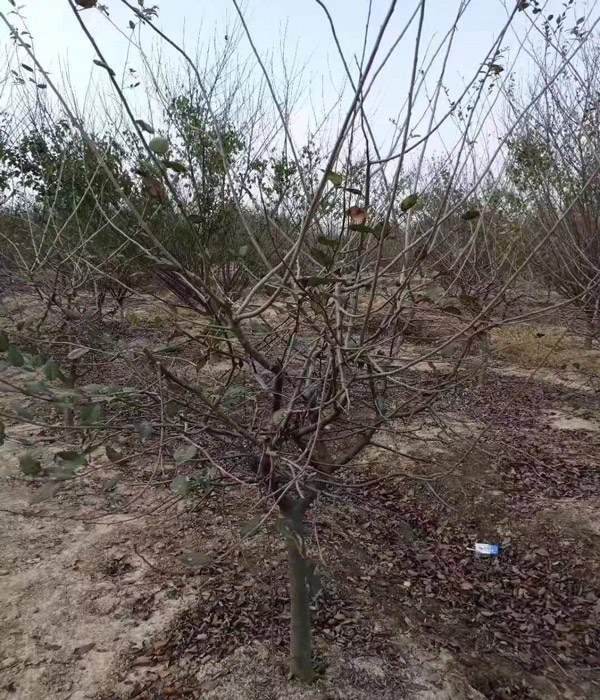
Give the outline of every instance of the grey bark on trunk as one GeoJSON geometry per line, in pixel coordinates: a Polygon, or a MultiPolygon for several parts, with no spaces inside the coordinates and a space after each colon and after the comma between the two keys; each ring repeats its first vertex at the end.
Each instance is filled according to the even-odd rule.
{"type": "Polygon", "coordinates": [[[281,506],[285,519],[285,534],[287,546],[289,580],[290,580],[291,626],[290,651],[290,670],[292,675],[299,680],[310,681],[314,679],[314,672],[312,662],[312,651],[310,597],[308,579],[310,571],[306,556],[304,541],[304,515],[307,505],[303,500],[292,500],[281,506]]]}

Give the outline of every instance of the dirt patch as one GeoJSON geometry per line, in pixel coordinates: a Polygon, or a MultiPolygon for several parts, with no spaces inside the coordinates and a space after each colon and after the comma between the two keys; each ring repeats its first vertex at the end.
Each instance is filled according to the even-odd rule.
{"type": "MultiPolygon", "coordinates": [[[[156,580],[155,573],[134,551],[132,544],[165,547],[165,533],[156,517],[150,519],[130,514],[128,522],[118,525],[94,522],[106,505],[98,480],[86,479],[65,486],[52,503],[30,506],[36,484],[21,477],[16,456],[37,432],[29,426],[11,426],[10,433],[22,437],[7,441],[0,451],[2,470],[0,489],[0,562],[3,604],[0,608],[0,625],[4,632],[0,640],[0,687],[10,696],[20,700],[59,699],[81,700],[91,698],[114,681],[114,670],[119,657],[134,645],[142,645],[159,630],[168,626],[186,601],[185,594],[171,600],[165,587],[156,580]]],[[[172,532],[179,524],[171,524],[172,532]]]]}
{"type": "Polygon", "coordinates": [[[600,536],[600,501],[597,497],[588,499],[568,499],[558,500],[547,504],[545,508],[543,506],[543,514],[554,521],[575,532],[581,532],[597,536],[600,536]]]}
{"type": "MultiPolygon", "coordinates": [[[[577,431],[596,432],[600,431],[600,422],[592,418],[584,417],[581,415],[570,415],[563,411],[554,409],[548,412],[549,421],[551,426],[559,430],[572,431],[577,431]]],[[[592,415],[589,411],[583,415],[592,415]]]]}
{"type": "MultiPolygon", "coordinates": [[[[7,634],[0,641],[2,689],[23,700],[162,700],[166,697],[352,699],[480,700],[590,698],[600,694],[594,670],[600,665],[600,651],[594,630],[600,615],[597,541],[598,505],[594,497],[600,487],[597,395],[583,374],[543,381],[496,358],[483,387],[471,376],[443,393],[432,411],[386,425],[377,436],[377,442],[309,512],[309,552],[317,561],[321,584],[313,603],[315,651],[320,677],[315,686],[303,687],[287,678],[289,619],[284,547],[272,521],[240,547],[240,529],[255,513],[256,487],[201,489],[184,502],[169,489],[177,468],[166,460],[159,464],[144,458],[117,466],[108,463],[102,446],[89,446],[87,467],[63,484],[52,502],[30,504],[44,479],[24,476],[18,468],[18,455],[29,450],[46,468],[60,449],[81,449],[81,441],[26,423],[9,425],[0,458],[1,579],[5,600],[0,617],[7,634]],[[213,556],[213,563],[190,572],[177,557],[185,551],[213,556]],[[476,557],[472,548],[477,541],[500,544],[501,556],[489,560],[476,557]]],[[[174,361],[178,374],[216,393],[231,368],[214,347],[208,359],[191,336],[207,329],[168,309],[132,300],[124,326],[106,326],[118,339],[104,344],[134,366],[147,345],[174,361]],[[165,318],[180,327],[163,328],[165,318]]],[[[413,366],[409,372],[431,375],[449,370],[451,363],[438,359],[413,366]]],[[[210,482],[201,464],[184,464],[178,472],[210,482]]],[[[89,367],[89,381],[107,381],[100,363],[89,367]]],[[[9,387],[0,398],[5,406],[21,399],[9,387]]],[[[397,363],[405,363],[419,350],[407,345],[397,363]]],[[[5,376],[19,381],[19,371],[7,370],[5,376]]],[[[132,451],[130,444],[115,444],[120,452],[132,451]]],[[[111,368],[123,383],[123,367],[111,368]]]]}

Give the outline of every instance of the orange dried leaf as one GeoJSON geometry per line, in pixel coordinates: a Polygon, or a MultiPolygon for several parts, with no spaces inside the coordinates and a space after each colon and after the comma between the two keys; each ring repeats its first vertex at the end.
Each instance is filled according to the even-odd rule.
{"type": "Polygon", "coordinates": [[[350,218],[352,224],[364,224],[368,217],[367,210],[357,206],[353,206],[348,209],[347,214],[350,218]]]}
{"type": "Polygon", "coordinates": [[[143,170],[139,169],[135,171],[141,177],[144,188],[149,196],[162,204],[166,202],[168,198],[164,185],[156,177],[143,170]]]}

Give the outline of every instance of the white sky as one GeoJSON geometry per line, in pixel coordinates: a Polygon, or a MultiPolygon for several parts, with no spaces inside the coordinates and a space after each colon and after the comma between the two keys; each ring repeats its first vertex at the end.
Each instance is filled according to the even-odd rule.
{"type": "MultiPolygon", "coordinates": [[[[318,94],[326,108],[334,104],[337,92],[344,83],[344,72],[322,9],[312,0],[245,0],[243,11],[258,50],[264,59],[273,58],[272,76],[279,85],[284,74],[280,58],[284,54],[288,64],[303,69],[303,84],[310,87],[304,93],[293,114],[296,128],[305,128],[312,110],[309,92],[314,102],[318,94]]],[[[105,72],[93,65],[94,52],[79,27],[67,0],[23,0],[20,6],[34,40],[36,56],[55,78],[68,69],[71,83],[80,98],[98,81],[108,82],[105,72]]],[[[156,22],[168,35],[194,52],[198,45],[203,53],[214,54],[215,46],[224,46],[226,35],[232,35],[237,13],[231,0],[163,0],[159,3],[159,17],[156,22]]],[[[457,97],[466,82],[471,78],[507,19],[508,11],[501,0],[472,0],[459,26],[445,81],[451,99],[457,97]]],[[[381,134],[391,131],[390,119],[396,117],[406,97],[410,75],[416,23],[412,24],[400,47],[382,73],[372,96],[371,108],[376,109],[374,124],[381,134]]],[[[126,65],[136,65],[137,59],[127,62],[127,39],[118,29],[126,32],[131,13],[118,0],[104,0],[110,12],[110,21],[96,9],[83,11],[81,16],[119,76],[126,65]]],[[[335,23],[340,42],[349,62],[361,51],[369,2],[365,0],[325,0],[335,23]]],[[[423,30],[422,54],[437,44],[452,25],[461,0],[426,0],[426,12],[423,30]]],[[[384,53],[419,3],[415,0],[399,0],[384,46],[384,53]]],[[[388,7],[388,0],[372,0],[371,43],[388,7]]],[[[253,59],[246,37],[242,35],[237,53],[240,61],[253,59]]],[[[520,12],[513,27],[522,35],[531,30],[530,20],[520,12]]],[[[8,31],[0,25],[0,40],[6,47],[5,55],[11,52],[8,31]]],[[[546,12],[560,12],[563,3],[558,0],[548,0],[546,12]]],[[[515,56],[515,34],[510,32],[504,43],[515,56]]],[[[12,10],[8,0],[0,0],[0,10],[12,10]]],[[[526,59],[516,76],[523,78],[527,70],[526,59]]],[[[511,8],[515,0],[506,0],[511,8]]],[[[145,35],[150,37],[150,30],[144,29],[145,35]]]]}

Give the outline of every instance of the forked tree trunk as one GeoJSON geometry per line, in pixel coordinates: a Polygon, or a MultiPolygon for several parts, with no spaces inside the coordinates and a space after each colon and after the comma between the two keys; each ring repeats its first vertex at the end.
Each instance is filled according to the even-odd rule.
{"type": "Polygon", "coordinates": [[[288,571],[290,583],[291,623],[290,656],[290,672],[296,679],[304,681],[310,681],[314,679],[314,672],[312,664],[312,653],[310,599],[308,577],[310,572],[304,547],[304,516],[307,506],[304,500],[291,500],[282,505],[282,509],[285,519],[285,534],[287,546],[288,562],[288,571]]]}

